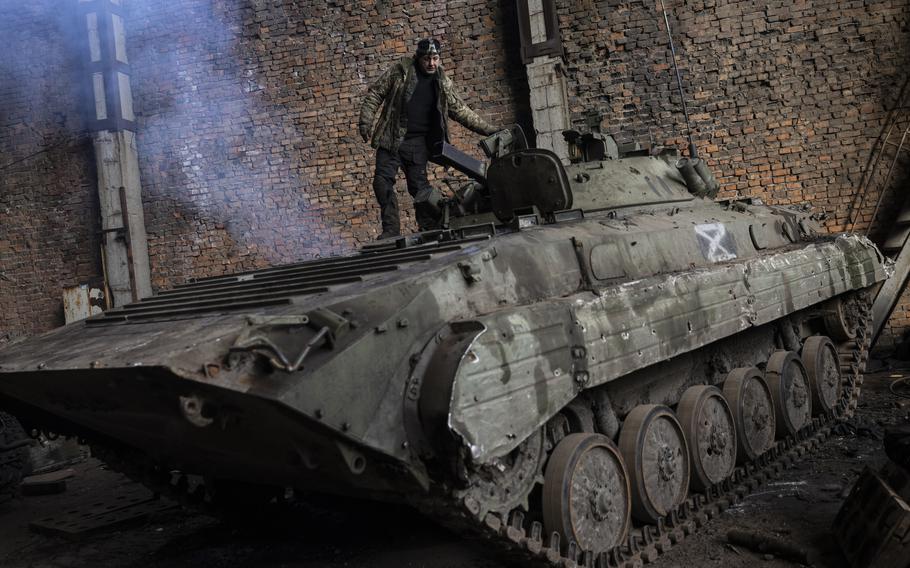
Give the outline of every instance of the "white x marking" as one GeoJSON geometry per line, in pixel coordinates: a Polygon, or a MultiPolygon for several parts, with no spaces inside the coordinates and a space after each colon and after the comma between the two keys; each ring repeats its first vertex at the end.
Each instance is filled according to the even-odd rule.
{"type": "Polygon", "coordinates": [[[736,254],[725,247],[722,242],[727,235],[726,229],[724,225],[720,223],[698,225],[694,227],[698,238],[704,240],[707,245],[708,249],[706,253],[706,258],[711,262],[720,262],[736,258],[736,254]]]}

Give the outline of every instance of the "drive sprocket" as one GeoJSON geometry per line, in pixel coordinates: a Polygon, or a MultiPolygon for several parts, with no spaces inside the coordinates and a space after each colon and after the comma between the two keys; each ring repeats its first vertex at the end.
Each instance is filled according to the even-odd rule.
{"type": "Polygon", "coordinates": [[[466,468],[461,474],[468,482],[468,487],[460,492],[458,496],[472,515],[482,520],[488,512],[504,515],[516,508],[528,510],[528,497],[536,485],[542,482],[542,471],[546,453],[543,431],[539,429],[508,455],[491,463],[478,468],[466,468]]]}

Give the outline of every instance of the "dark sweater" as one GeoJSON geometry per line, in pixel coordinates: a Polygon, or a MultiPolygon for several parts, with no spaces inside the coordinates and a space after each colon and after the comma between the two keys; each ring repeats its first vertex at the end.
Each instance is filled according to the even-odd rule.
{"type": "Polygon", "coordinates": [[[436,88],[436,76],[427,74],[417,68],[417,85],[410,99],[407,103],[407,129],[406,138],[411,138],[421,136],[427,136],[431,131],[437,111],[436,106],[437,93],[436,88]]]}

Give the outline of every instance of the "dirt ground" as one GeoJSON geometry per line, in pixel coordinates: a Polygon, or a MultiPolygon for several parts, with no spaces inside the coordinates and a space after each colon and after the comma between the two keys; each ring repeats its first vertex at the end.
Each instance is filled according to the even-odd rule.
{"type": "MultiPolygon", "coordinates": [[[[451,534],[404,508],[385,506],[347,506],[340,512],[301,514],[280,518],[231,521],[209,517],[176,507],[154,513],[142,521],[74,538],[42,534],[28,528],[31,522],[78,515],[94,510],[121,495],[142,491],[93,459],[77,465],[64,494],[21,497],[0,507],[0,567],[9,568],[269,567],[332,568],[365,568],[369,567],[500,568],[506,564],[488,556],[482,545],[451,534]]],[[[726,531],[737,528],[762,532],[807,548],[813,566],[831,568],[846,567],[830,532],[831,523],[851,486],[865,465],[877,467],[886,459],[880,445],[883,427],[910,419],[910,400],[897,398],[888,391],[889,381],[910,371],[884,371],[867,376],[859,411],[843,434],[830,439],[822,449],[714,521],[654,565],[659,568],[699,566],[733,568],[759,565],[771,568],[799,565],[727,544],[726,531]]]]}

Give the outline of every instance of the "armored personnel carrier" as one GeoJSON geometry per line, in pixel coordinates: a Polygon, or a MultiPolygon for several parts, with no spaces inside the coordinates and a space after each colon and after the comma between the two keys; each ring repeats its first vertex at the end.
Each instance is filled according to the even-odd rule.
{"type": "Polygon", "coordinates": [[[480,533],[515,552],[560,565],[633,565],[676,544],[705,514],[748,490],[755,474],[855,408],[867,343],[870,289],[887,277],[883,255],[863,236],[825,234],[808,210],[763,205],[754,199],[713,202],[711,181],[698,185],[689,164],[672,153],[621,152],[604,136],[569,134],[574,161],[566,166],[550,151],[525,147],[517,129],[484,140],[490,163],[473,160],[446,147],[439,154],[476,180],[441,201],[443,229],[378,243],[353,254],[191,282],[0,351],[0,405],[11,408],[30,425],[85,437],[114,465],[156,487],[170,487],[200,501],[252,500],[320,493],[409,502],[448,525],[480,533]]]}

